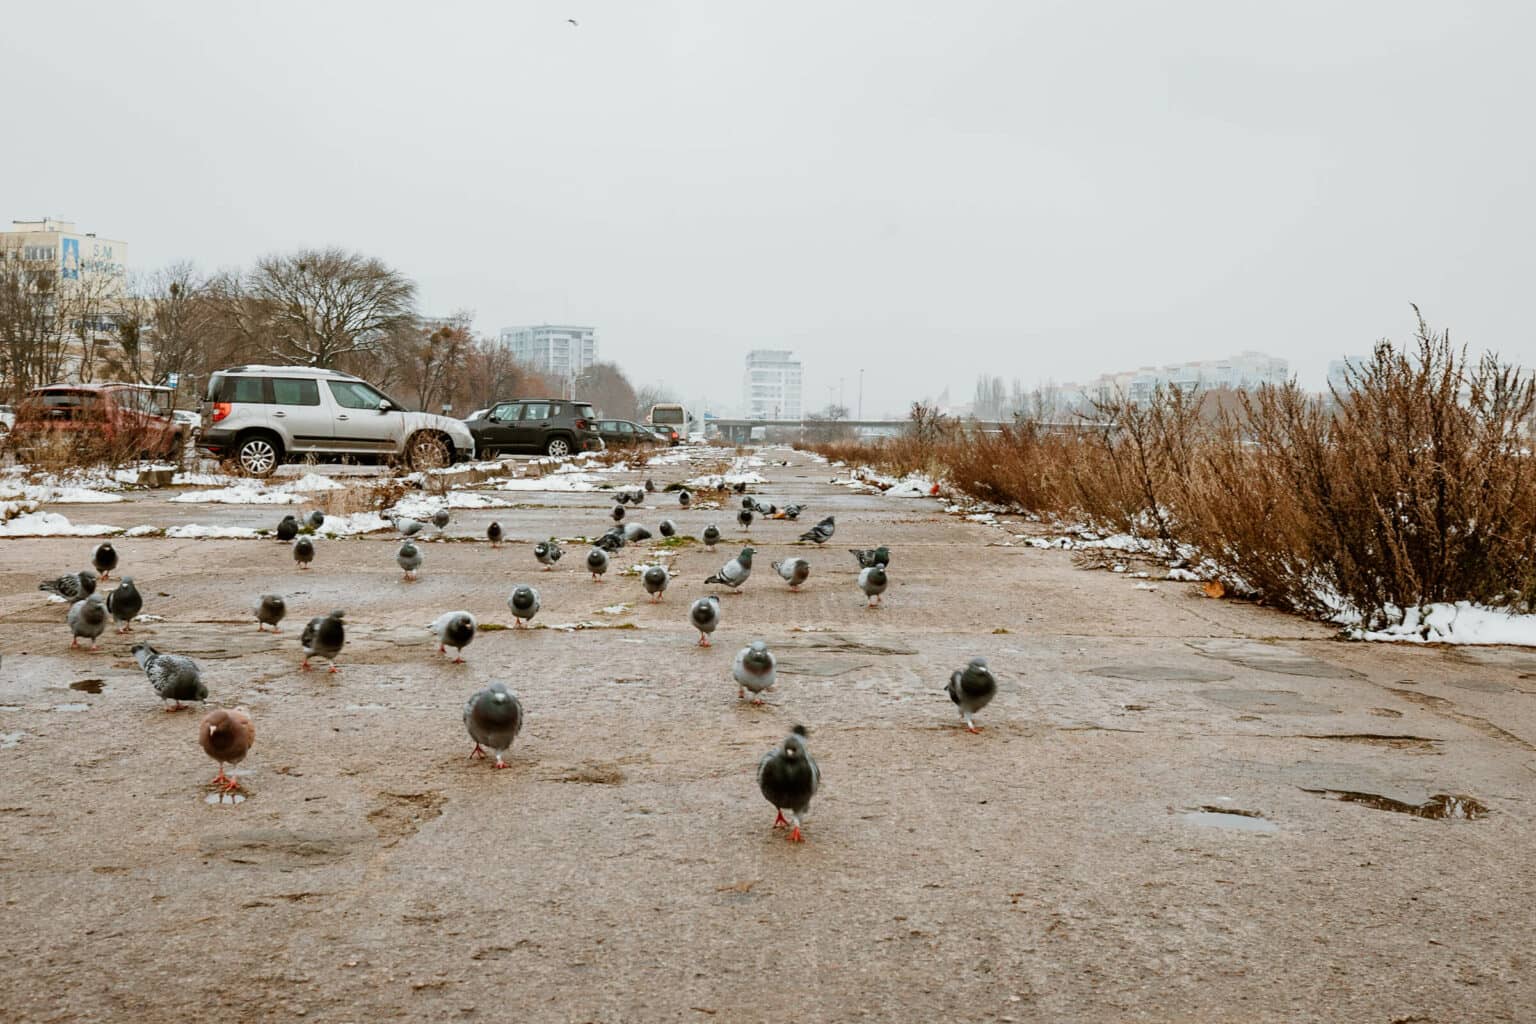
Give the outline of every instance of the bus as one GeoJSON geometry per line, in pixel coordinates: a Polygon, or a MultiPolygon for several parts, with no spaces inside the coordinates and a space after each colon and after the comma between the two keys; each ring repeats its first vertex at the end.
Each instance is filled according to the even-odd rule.
{"type": "Polygon", "coordinates": [[[670,444],[674,446],[686,442],[695,428],[695,424],[691,415],[683,405],[674,403],[652,405],[646,417],[647,425],[657,428],[670,431],[670,444]]]}

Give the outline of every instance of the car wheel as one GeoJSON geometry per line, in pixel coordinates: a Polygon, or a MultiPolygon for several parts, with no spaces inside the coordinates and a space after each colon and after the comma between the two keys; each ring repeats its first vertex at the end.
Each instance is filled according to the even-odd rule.
{"type": "Polygon", "coordinates": [[[274,472],[281,459],[280,447],[274,439],[265,434],[256,434],[243,439],[239,444],[236,451],[237,462],[242,472],[254,477],[268,477],[274,472]]]}
{"type": "Polygon", "coordinates": [[[569,441],[562,437],[555,437],[548,441],[546,448],[546,454],[552,457],[559,458],[568,457],[571,453],[571,449],[569,441]]]}
{"type": "Polygon", "coordinates": [[[411,471],[419,471],[443,468],[451,463],[451,453],[448,447],[439,436],[428,433],[419,433],[411,438],[407,451],[407,461],[411,471]]]}

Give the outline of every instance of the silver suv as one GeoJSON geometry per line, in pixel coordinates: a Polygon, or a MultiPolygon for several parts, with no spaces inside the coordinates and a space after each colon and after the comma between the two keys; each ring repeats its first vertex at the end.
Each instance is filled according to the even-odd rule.
{"type": "Polygon", "coordinates": [[[307,455],[401,459],[412,469],[441,466],[473,456],[474,440],[461,420],[425,413],[408,411],[372,385],[347,373],[310,367],[250,365],[231,368],[211,374],[202,407],[199,449],[219,458],[232,458],[244,472],[254,476],[269,476],[284,459],[307,455]]]}

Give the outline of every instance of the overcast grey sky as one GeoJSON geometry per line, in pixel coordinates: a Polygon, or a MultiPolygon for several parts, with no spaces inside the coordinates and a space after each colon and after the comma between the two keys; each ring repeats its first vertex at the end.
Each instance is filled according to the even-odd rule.
{"type": "Polygon", "coordinates": [[[1535,7],[1519,2],[1177,3],[639,0],[562,0],[424,3],[114,3],[6,4],[0,43],[1,218],[59,215],[127,244],[135,270],[189,257],[207,268],[244,264],[266,251],[336,243],[379,256],[417,279],[425,313],[474,308],[479,329],[542,321],[597,324],[603,351],[638,379],[735,400],[746,349],[788,346],[804,357],[808,407],[866,367],[866,413],[893,411],[949,385],[960,400],[982,370],[1035,382],[1255,348],[1289,358],[1305,383],[1320,384],[1326,360],[1410,332],[1412,300],[1462,340],[1536,363],[1529,296],[1536,242],[1535,7]]]}

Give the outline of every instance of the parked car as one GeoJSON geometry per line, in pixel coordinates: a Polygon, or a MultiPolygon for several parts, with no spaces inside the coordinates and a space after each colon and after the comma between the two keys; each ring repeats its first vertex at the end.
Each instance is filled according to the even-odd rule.
{"type": "Polygon", "coordinates": [[[487,416],[466,424],[474,437],[477,456],[487,458],[508,452],[545,454],[555,457],[564,457],[581,451],[602,450],[606,445],[596,429],[593,410],[587,402],[554,398],[530,398],[501,402],[492,406],[487,416]]]}
{"type": "Polygon", "coordinates": [[[673,447],[681,443],[682,437],[675,427],[663,424],[659,425],[654,424],[647,427],[661,442],[673,447]]]}
{"type": "Polygon", "coordinates": [[[252,365],[231,368],[211,374],[202,407],[200,449],[218,458],[232,458],[245,473],[267,477],[286,459],[310,455],[351,458],[400,459],[412,469],[431,468],[472,457],[474,440],[464,423],[449,417],[408,410],[371,384],[348,373],[311,367],[252,365]]]}
{"type": "Polygon", "coordinates": [[[185,428],[188,436],[196,436],[201,430],[201,413],[195,410],[175,410],[170,414],[174,420],[185,428]]]}
{"type": "Polygon", "coordinates": [[[653,430],[635,422],[626,420],[603,419],[595,421],[597,429],[607,448],[624,447],[650,446],[663,443],[662,438],[653,430]]]}
{"type": "Polygon", "coordinates": [[[54,384],[32,389],[16,410],[10,438],[18,453],[64,443],[84,455],[109,458],[160,458],[179,459],[189,430],[170,416],[173,394],[171,389],[124,382],[84,384],[54,384]]]}

